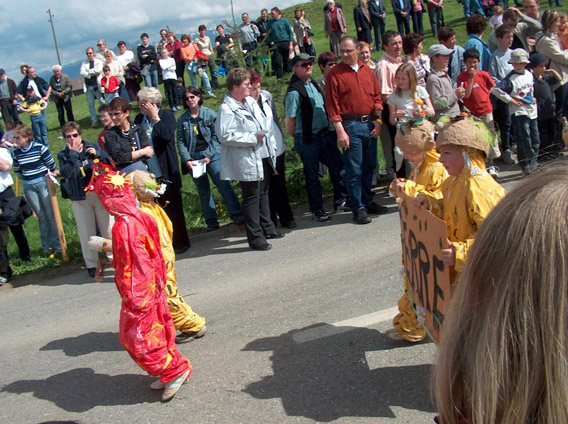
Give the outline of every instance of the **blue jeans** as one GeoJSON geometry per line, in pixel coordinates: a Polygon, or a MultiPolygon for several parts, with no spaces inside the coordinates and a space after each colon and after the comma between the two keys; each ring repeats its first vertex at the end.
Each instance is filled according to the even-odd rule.
{"type": "Polygon", "coordinates": [[[411,12],[411,16],[413,27],[413,31],[416,33],[423,35],[423,10],[419,11],[416,11],[412,10],[411,12]]]}
{"type": "Polygon", "coordinates": [[[341,154],[337,147],[334,133],[324,130],[320,135],[314,135],[310,144],[303,143],[303,136],[297,133],[294,140],[295,147],[302,161],[306,184],[306,190],[310,207],[312,213],[324,211],[321,185],[319,179],[319,162],[324,163],[328,168],[334,192],[334,208],[340,205],[347,199],[347,193],[345,181],[345,172],[341,154]]]}
{"type": "MultiPolygon", "coordinates": [[[[211,158],[211,162],[206,167],[206,174],[198,178],[193,179],[197,188],[205,220],[208,227],[214,227],[219,224],[215,206],[215,202],[211,193],[208,175],[216,186],[224,201],[228,208],[231,219],[234,221],[243,219],[243,215],[242,208],[237,196],[228,180],[220,180],[220,155],[216,154],[211,158]]],[[[198,160],[205,157],[199,152],[194,152],[192,160],[198,160]]]]}
{"type": "Polygon", "coordinates": [[[519,166],[523,169],[528,169],[532,171],[536,165],[540,141],[539,136],[537,119],[531,119],[526,116],[518,116],[512,115],[512,123],[513,137],[517,144],[517,154],[519,166]]]}
{"type": "Polygon", "coordinates": [[[100,105],[104,104],[105,102],[101,92],[97,86],[87,86],[86,94],[91,120],[93,124],[97,123],[98,118],[97,117],[97,112],[95,106],[95,98],[98,100],[100,105]]]}
{"type": "Polygon", "coordinates": [[[480,14],[485,17],[485,14],[480,4],[479,0],[462,0],[464,10],[464,14],[466,18],[468,18],[473,14],[480,14]]]}
{"type": "Polygon", "coordinates": [[[111,101],[115,98],[119,97],[119,93],[117,92],[115,93],[106,93],[105,96],[105,102],[106,104],[110,104],[111,101]]]}
{"type": "Polygon", "coordinates": [[[144,77],[146,87],[153,87],[157,88],[158,86],[158,70],[156,69],[153,71],[148,71],[148,72],[144,77]]]}
{"type": "Polygon", "coordinates": [[[124,83],[122,83],[120,84],[119,95],[120,97],[125,99],[126,100],[130,103],[130,98],[128,94],[128,92],[124,83]]]}
{"type": "Polygon", "coordinates": [[[373,169],[377,167],[377,138],[371,138],[370,133],[373,128],[373,121],[363,122],[352,120],[343,120],[343,126],[350,139],[350,147],[343,150],[343,157],[345,168],[346,183],[353,212],[362,209],[373,201],[372,184],[373,169]]]}
{"type": "Polygon", "coordinates": [[[46,180],[43,178],[30,183],[24,182],[24,192],[26,199],[37,216],[39,221],[41,243],[45,253],[60,251],[60,245],[53,211],[46,180]]]}
{"type": "MultiPolygon", "coordinates": [[[[196,75],[199,74],[199,67],[196,63],[189,62],[186,67],[188,73],[191,81],[191,85],[198,88],[197,82],[196,75]]],[[[202,88],[201,86],[202,91],[205,91],[208,95],[212,95],[211,86],[208,75],[205,68],[201,75],[202,88]]]]}
{"type": "Polygon", "coordinates": [[[34,139],[38,142],[46,146],[49,146],[48,142],[47,133],[48,130],[47,127],[45,115],[42,112],[42,114],[30,116],[32,126],[32,130],[34,135],[34,139]]]}

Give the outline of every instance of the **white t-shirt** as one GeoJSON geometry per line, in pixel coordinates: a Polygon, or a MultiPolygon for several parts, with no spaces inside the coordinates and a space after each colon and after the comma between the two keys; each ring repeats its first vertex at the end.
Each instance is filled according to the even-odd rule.
{"type": "Polygon", "coordinates": [[[404,118],[401,118],[400,121],[403,121],[412,116],[412,113],[416,104],[414,101],[416,97],[417,98],[426,99],[430,97],[426,89],[421,86],[417,86],[416,89],[415,97],[411,98],[409,91],[403,91],[401,96],[397,95],[395,90],[390,94],[387,101],[388,104],[394,106],[395,110],[406,110],[408,115],[404,118]]]}
{"type": "MultiPolygon", "coordinates": [[[[11,175],[9,171],[0,171],[0,193],[5,191],[7,188],[13,184],[13,180],[11,175]]],[[[12,157],[8,149],[4,148],[0,148],[0,159],[7,161],[12,165],[13,161],[12,157]]]]}
{"type": "Polygon", "coordinates": [[[117,56],[117,58],[122,67],[126,66],[130,63],[136,60],[134,58],[134,53],[131,51],[127,50],[124,54],[117,56]]]}
{"type": "Polygon", "coordinates": [[[160,59],[159,62],[160,67],[162,70],[162,77],[164,80],[173,79],[177,79],[176,70],[176,64],[174,58],[170,57],[165,59],[160,59]]]}

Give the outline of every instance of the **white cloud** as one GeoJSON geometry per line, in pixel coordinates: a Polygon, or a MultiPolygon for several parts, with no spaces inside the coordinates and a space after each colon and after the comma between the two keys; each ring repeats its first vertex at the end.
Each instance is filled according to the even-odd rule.
{"type": "MultiPolygon", "coordinates": [[[[159,29],[167,26],[176,33],[189,32],[196,32],[197,26],[203,23],[210,28],[225,21],[232,22],[230,0],[220,0],[164,2],[159,0],[131,0],[127,3],[114,0],[100,0],[95,2],[87,0],[59,0],[52,3],[51,12],[54,16],[54,24],[61,57],[63,65],[83,59],[86,46],[94,46],[97,39],[104,38],[110,47],[115,47],[117,40],[136,41],[142,32],[147,32],[154,41],[158,36],[159,29]]],[[[39,73],[51,67],[57,59],[47,13],[48,4],[43,0],[25,0],[25,13],[22,9],[23,1],[8,0],[0,6],[3,24],[0,28],[0,49],[1,53],[0,68],[5,68],[10,77],[16,80],[20,80],[19,65],[23,63],[34,64],[39,73]]],[[[241,13],[247,11],[253,18],[259,15],[261,9],[276,6],[284,8],[299,2],[292,0],[234,0],[234,12],[238,20],[241,13]]]]}

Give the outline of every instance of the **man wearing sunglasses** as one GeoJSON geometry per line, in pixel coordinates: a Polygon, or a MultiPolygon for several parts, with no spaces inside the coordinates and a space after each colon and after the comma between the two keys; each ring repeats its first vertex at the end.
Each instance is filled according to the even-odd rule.
{"type": "Polygon", "coordinates": [[[82,140],[80,125],[73,121],[65,123],[62,127],[62,131],[66,144],[65,148],[57,155],[60,169],[60,174],[64,179],[61,184],[63,197],[71,200],[78,231],[82,253],[89,277],[95,276],[98,259],[98,252],[90,248],[88,244],[90,237],[96,235],[96,226],[98,226],[102,236],[110,240],[113,221],[102,205],[98,197],[95,193],[84,189],[90,183],[93,172],[91,168],[95,163],[95,159],[110,165],[110,157],[100,149],[98,144],[82,140]]]}
{"type": "Polygon", "coordinates": [[[306,189],[313,221],[324,222],[331,220],[331,216],[325,212],[323,204],[322,191],[318,176],[320,161],[328,167],[334,191],[334,208],[336,212],[340,211],[346,203],[347,195],[344,177],[344,169],[341,154],[336,146],[335,133],[329,131],[330,126],[324,103],[324,94],[320,89],[317,83],[311,78],[314,58],[305,53],[301,53],[292,59],[292,67],[294,74],[291,79],[285,99],[286,127],[288,132],[294,139],[294,143],[303,163],[306,182],[306,189]]]}

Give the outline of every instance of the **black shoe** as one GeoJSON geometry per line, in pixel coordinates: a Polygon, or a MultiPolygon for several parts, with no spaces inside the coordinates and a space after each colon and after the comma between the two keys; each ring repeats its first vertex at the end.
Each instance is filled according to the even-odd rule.
{"type": "Polygon", "coordinates": [[[355,224],[364,225],[372,222],[372,220],[367,214],[364,209],[362,209],[358,211],[353,211],[353,220],[355,224]]]}
{"type": "Polygon", "coordinates": [[[91,268],[87,268],[87,271],[90,277],[93,278],[96,276],[96,272],[97,268],[95,267],[91,268]]]}
{"type": "Polygon", "coordinates": [[[380,205],[375,202],[371,202],[370,204],[366,206],[366,212],[370,214],[383,214],[388,212],[388,208],[384,206],[380,205]]]}
{"type": "Polygon", "coordinates": [[[176,255],[182,254],[188,250],[191,246],[192,245],[188,245],[180,248],[174,248],[174,251],[176,255]]]}
{"type": "Polygon", "coordinates": [[[316,212],[312,214],[312,220],[319,222],[326,222],[330,220],[331,220],[331,216],[330,216],[324,211],[316,211],[316,212]]]}
{"type": "Polygon", "coordinates": [[[284,237],[285,236],[284,233],[278,232],[280,231],[275,231],[274,233],[268,234],[264,237],[267,239],[279,239],[284,237]]]}
{"type": "Polygon", "coordinates": [[[219,229],[219,224],[217,224],[215,225],[210,227],[208,226],[206,230],[206,232],[210,232],[215,231],[219,229]]]}
{"type": "Polygon", "coordinates": [[[295,220],[292,220],[288,222],[281,222],[281,226],[290,229],[292,229],[297,227],[297,224],[295,220]]]}
{"type": "Polygon", "coordinates": [[[258,246],[250,245],[250,248],[254,250],[262,251],[266,251],[271,249],[272,245],[268,243],[264,243],[264,244],[258,246]]]}
{"type": "Polygon", "coordinates": [[[350,204],[346,201],[343,201],[343,202],[334,208],[334,214],[336,214],[344,212],[348,210],[351,210],[350,204]]]}
{"type": "Polygon", "coordinates": [[[243,218],[238,218],[240,219],[236,219],[232,222],[236,225],[244,225],[245,222],[243,218]]]}

